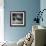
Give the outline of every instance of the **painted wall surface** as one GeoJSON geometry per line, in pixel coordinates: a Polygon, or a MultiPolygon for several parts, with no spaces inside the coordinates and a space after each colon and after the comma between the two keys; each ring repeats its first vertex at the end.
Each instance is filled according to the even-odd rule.
{"type": "Polygon", "coordinates": [[[18,41],[19,39],[24,37],[28,32],[32,30],[32,26],[33,22],[32,24],[34,17],[38,16],[36,15],[36,11],[37,13],[40,9],[40,0],[4,0],[4,39],[8,41],[18,41]],[[26,11],[26,26],[24,27],[10,27],[10,11],[26,11]]]}
{"type": "MultiPolygon", "coordinates": [[[[41,25],[46,27],[46,10],[43,12],[42,18],[43,16],[43,23],[41,20],[40,25],[41,25]]],[[[46,4],[46,0],[41,0],[40,3],[40,7],[41,11],[44,9],[46,9],[46,4]]]]}

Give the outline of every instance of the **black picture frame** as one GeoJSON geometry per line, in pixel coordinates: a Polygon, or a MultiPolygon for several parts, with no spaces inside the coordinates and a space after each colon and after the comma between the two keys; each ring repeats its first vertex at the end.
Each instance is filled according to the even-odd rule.
{"type": "Polygon", "coordinates": [[[26,25],[26,11],[10,11],[10,26],[13,27],[22,27],[26,25]]]}

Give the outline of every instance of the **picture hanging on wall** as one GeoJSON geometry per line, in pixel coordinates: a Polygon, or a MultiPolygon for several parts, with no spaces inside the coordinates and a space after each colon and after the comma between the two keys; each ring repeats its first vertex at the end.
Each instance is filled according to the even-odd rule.
{"type": "Polygon", "coordinates": [[[10,11],[10,26],[14,27],[19,26],[25,26],[26,24],[26,12],[24,11],[10,11]]]}

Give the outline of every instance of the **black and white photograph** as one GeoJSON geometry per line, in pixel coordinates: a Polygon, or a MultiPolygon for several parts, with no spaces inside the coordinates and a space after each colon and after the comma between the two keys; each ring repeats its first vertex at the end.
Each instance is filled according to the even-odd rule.
{"type": "Polygon", "coordinates": [[[11,11],[10,14],[10,25],[13,26],[24,26],[25,24],[25,11],[11,11]]]}

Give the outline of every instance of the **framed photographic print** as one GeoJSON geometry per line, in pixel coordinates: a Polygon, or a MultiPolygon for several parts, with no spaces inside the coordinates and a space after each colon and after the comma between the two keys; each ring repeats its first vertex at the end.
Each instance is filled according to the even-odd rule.
{"type": "Polygon", "coordinates": [[[25,26],[26,22],[26,12],[24,11],[11,11],[10,14],[10,26],[14,26],[12,27],[17,26],[25,26]]]}

